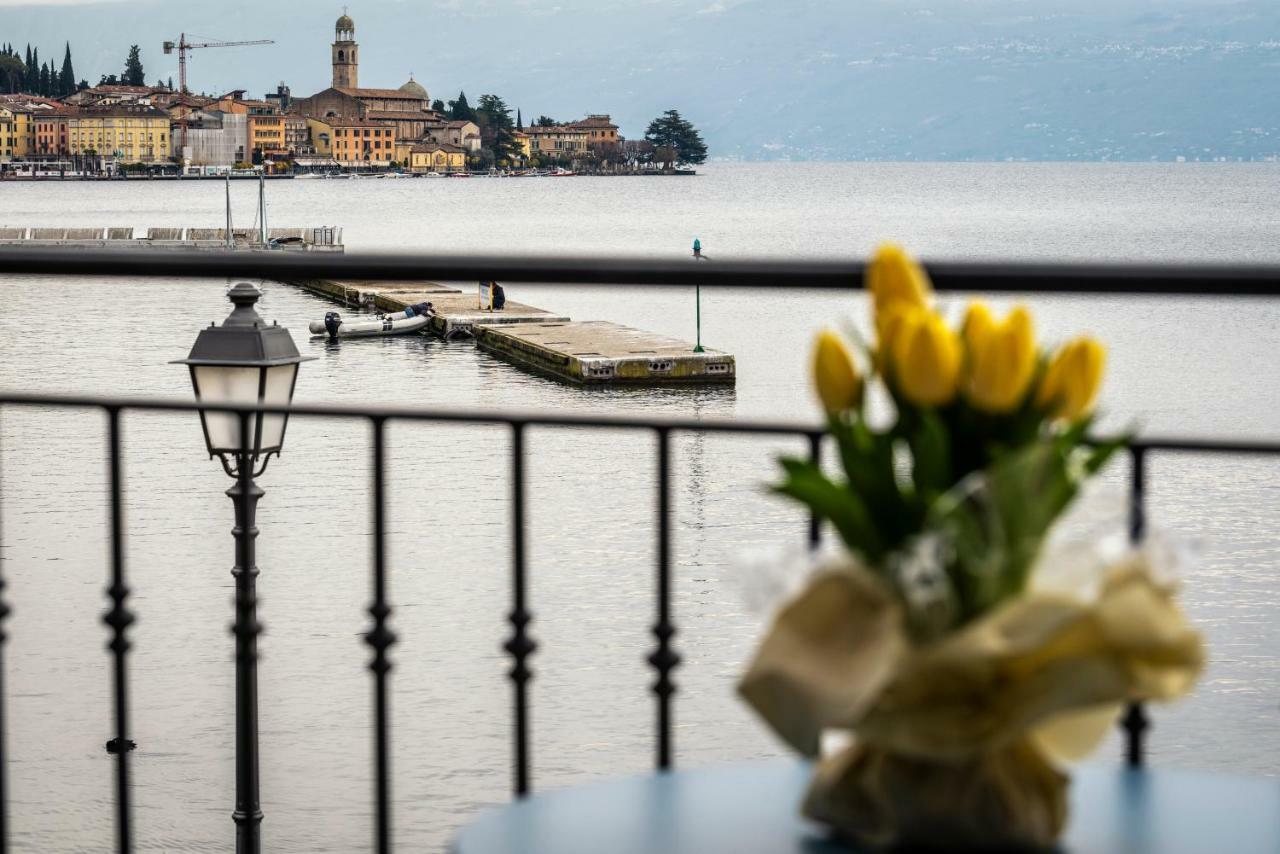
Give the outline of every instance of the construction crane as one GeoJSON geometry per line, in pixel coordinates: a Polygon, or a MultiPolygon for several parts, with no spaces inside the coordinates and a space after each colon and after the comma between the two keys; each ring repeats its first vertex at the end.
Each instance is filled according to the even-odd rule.
{"type": "MultiPolygon", "coordinates": [[[[168,41],[163,42],[163,54],[168,55],[177,52],[179,57],[179,94],[188,94],[187,75],[187,54],[190,50],[197,49],[273,44],[274,40],[220,41],[214,40],[194,43],[186,41],[185,33],[181,33],[178,42],[168,41]]],[[[188,121],[184,113],[179,124],[181,133],[178,143],[178,153],[180,158],[186,142],[188,121]]]]}

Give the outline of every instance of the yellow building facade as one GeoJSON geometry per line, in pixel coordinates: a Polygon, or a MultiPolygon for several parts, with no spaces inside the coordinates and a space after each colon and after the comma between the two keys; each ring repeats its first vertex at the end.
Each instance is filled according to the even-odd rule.
{"type": "Polygon", "coordinates": [[[267,153],[283,153],[287,151],[286,136],[286,124],[284,115],[252,115],[247,115],[248,139],[247,151],[257,150],[267,153]]]}
{"type": "Polygon", "coordinates": [[[0,160],[7,161],[13,159],[13,154],[16,144],[14,110],[0,105],[0,160]]]}
{"type": "Polygon", "coordinates": [[[587,151],[590,140],[589,132],[584,130],[565,125],[555,126],[533,126],[526,128],[525,133],[529,139],[532,153],[537,155],[570,156],[582,154],[587,151]]]}
{"type": "Polygon", "coordinates": [[[528,161],[532,154],[532,144],[530,136],[526,133],[522,131],[517,130],[512,132],[513,138],[519,149],[522,160],[528,161]]]}
{"type": "Polygon", "coordinates": [[[317,154],[330,156],[341,165],[352,167],[386,167],[395,162],[397,151],[394,127],[364,120],[339,117],[328,117],[323,119],[309,118],[308,123],[311,129],[311,137],[317,154]]]}
{"type": "Polygon", "coordinates": [[[398,162],[406,166],[412,173],[428,173],[432,172],[443,173],[466,171],[467,149],[448,143],[402,143],[397,146],[398,162]]]}
{"type": "Polygon", "coordinates": [[[11,159],[26,159],[35,152],[35,117],[31,110],[25,107],[15,105],[8,108],[13,117],[13,142],[11,159]]]}
{"type": "Polygon", "coordinates": [[[71,155],[95,154],[125,163],[151,163],[169,160],[170,154],[170,119],[164,112],[151,107],[114,107],[101,109],[83,109],[68,117],[68,148],[71,155]]]}

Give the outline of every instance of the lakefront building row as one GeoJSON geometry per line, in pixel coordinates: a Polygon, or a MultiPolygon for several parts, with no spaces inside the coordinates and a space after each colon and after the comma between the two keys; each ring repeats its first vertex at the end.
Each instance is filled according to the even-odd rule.
{"type": "Polygon", "coordinates": [[[412,78],[397,89],[359,87],[359,54],[354,21],[345,14],[337,20],[331,52],[332,86],[307,98],[294,98],[283,83],[262,101],[249,98],[240,89],[212,98],[159,87],[104,85],[84,89],[60,100],[22,94],[0,95],[0,161],[71,162],[72,168],[100,170],[127,165],[177,164],[192,169],[261,165],[266,169],[399,168],[422,172],[456,172],[478,164],[512,167],[586,159],[624,142],[608,115],[591,115],[581,121],[559,124],[544,122],[526,128],[518,119],[514,126],[451,118],[433,107],[426,88],[412,78]]]}

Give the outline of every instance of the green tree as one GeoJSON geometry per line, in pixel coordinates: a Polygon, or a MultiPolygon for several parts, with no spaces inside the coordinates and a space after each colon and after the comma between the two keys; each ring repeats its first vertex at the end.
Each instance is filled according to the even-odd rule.
{"type": "Polygon", "coordinates": [[[7,93],[12,93],[20,90],[25,70],[25,65],[21,59],[11,54],[0,55],[0,89],[7,93]]]}
{"type": "Polygon", "coordinates": [[[461,121],[475,121],[476,117],[475,111],[471,108],[468,102],[464,91],[460,91],[458,98],[448,103],[448,112],[450,120],[461,121]]]}
{"type": "Polygon", "coordinates": [[[114,85],[120,85],[121,82],[115,73],[110,75],[102,75],[97,86],[114,85]]]}
{"type": "Polygon", "coordinates": [[[444,114],[446,111],[446,106],[443,100],[437,99],[431,103],[431,110],[437,113],[444,114]]]}
{"type": "Polygon", "coordinates": [[[480,97],[476,111],[476,120],[481,128],[482,143],[492,151],[495,162],[500,166],[508,166],[514,163],[519,156],[520,148],[516,143],[512,131],[514,126],[510,114],[510,109],[501,97],[493,94],[485,94],[480,97]]]}
{"type": "Polygon", "coordinates": [[[544,115],[540,115],[537,120],[536,119],[532,126],[539,127],[549,127],[554,126],[558,123],[549,116],[544,115]]]}
{"type": "Polygon", "coordinates": [[[73,67],[69,42],[66,45],[63,63],[58,78],[58,97],[64,97],[71,94],[75,91],[76,84],[76,80],[73,67]]]}
{"type": "Polygon", "coordinates": [[[37,93],[48,98],[52,93],[52,76],[49,67],[47,63],[42,63],[40,71],[39,81],[37,93]]]}
{"type": "Polygon", "coordinates": [[[516,130],[523,131],[524,129],[521,112],[518,108],[517,111],[516,130]]]}
{"type": "Polygon", "coordinates": [[[671,109],[652,121],[647,128],[644,139],[658,149],[671,149],[670,158],[661,157],[655,152],[654,159],[661,163],[684,164],[702,164],[707,158],[707,148],[699,133],[691,123],[681,117],[677,110],[671,109]]]}
{"type": "Polygon", "coordinates": [[[123,85],[138,86],[145,86],[145,73],[140,57],[140,50],[138,45],[132,45],[129,50],[121,80],[123,85]]]}
{"type": "Polygon", "coordinates": [[[33,92],[38,89],[39,83],[39,72],[38,49],[32,49],[29,44],[27,47],[26,72],[24,80],[24,89],[33,92]]]}

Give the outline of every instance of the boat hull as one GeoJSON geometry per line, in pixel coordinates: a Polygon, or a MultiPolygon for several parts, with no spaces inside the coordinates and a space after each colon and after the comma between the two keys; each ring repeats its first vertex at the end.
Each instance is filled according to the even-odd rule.
{"type": "MultiPolygon", "coordinates": [[[[381,337],[418,333],[426,330],[430,321],[428,316],[419,315],[412,317],[404,317],[402,313],[398,316],[388,315],[375,319],[350,322],[344,320],[339,327],[337,337],[342,338],[381,337]]],[[[309,324],[309,331],[316,336],[329,336],[324,321],[314,321],[309,324]]]]}

